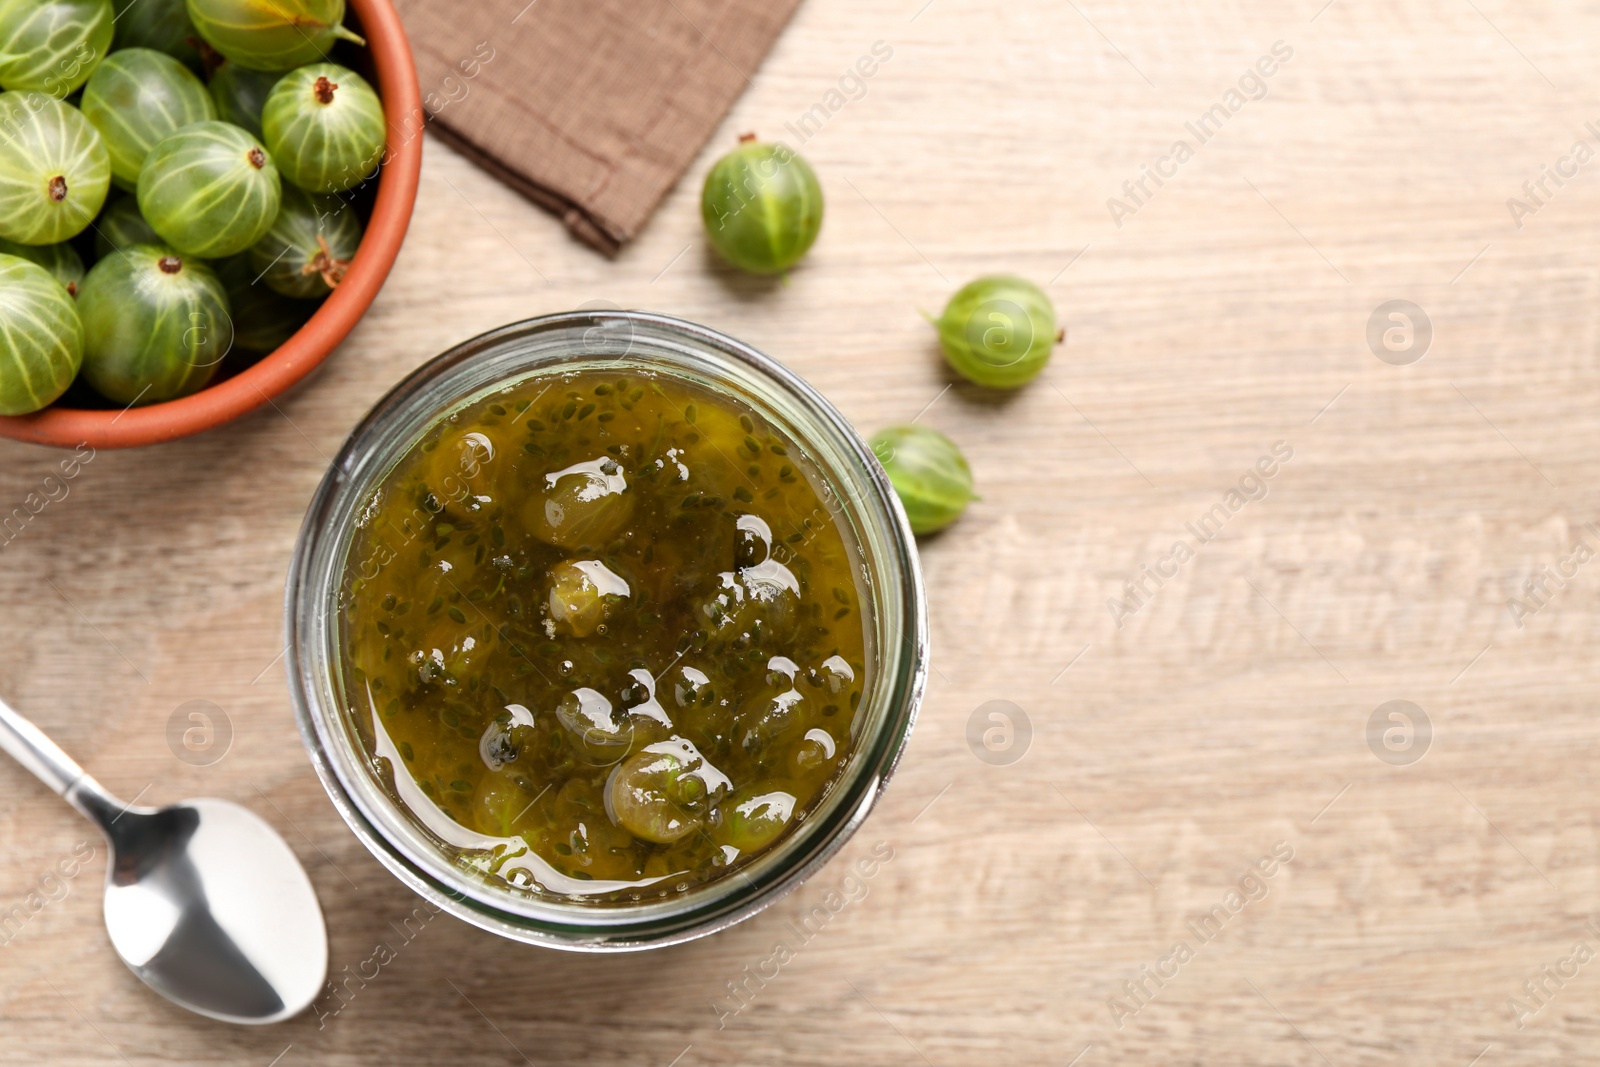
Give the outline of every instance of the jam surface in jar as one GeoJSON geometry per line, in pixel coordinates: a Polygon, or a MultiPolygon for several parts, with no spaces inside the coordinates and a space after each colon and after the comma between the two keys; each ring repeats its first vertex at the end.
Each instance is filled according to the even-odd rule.
{"type": "Polygon", "coordinates": [[[441,420],[394,468],[367,502],[350,548],[341,603],[346,684],[356,731],[387,772],[415,817],[487,875],[530,891],[619,902],[655,899],[725,876],[772,846],[812,810],[849,757],[867,666],[858,555],[835,520],[834,504],[799,446],[742,401],[687,380],[644,372],[587,370],[528,378],[441,420]]]}

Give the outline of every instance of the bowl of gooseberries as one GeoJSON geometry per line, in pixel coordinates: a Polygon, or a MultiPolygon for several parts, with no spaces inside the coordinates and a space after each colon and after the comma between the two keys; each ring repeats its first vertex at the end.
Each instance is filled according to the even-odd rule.
{"type": "Polygon", "coordinates": [[[0,0],[0,435],[47,445],[116,448],[156,443],[202,432],[269,403],[311,373],[333,352],[371,304],[397,256],[415,201],[421,159],[420,92],[400,18],[383,0],[232,0],[0,0]]]}

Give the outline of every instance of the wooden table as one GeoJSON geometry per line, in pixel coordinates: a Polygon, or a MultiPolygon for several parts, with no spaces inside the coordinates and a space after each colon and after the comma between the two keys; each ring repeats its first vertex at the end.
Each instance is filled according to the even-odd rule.
{"type": "MultiPolygon", "coordinates": [[[[191,1017],[144,990],[110,952],[97,897],[103,851],[62,880],[88,827],[15,767],[0,767],[0,912],[45,893],[0,952],[0,1062],[7,1064],[1084,1064],[1568,1064],[1596,1061],[1600,813],[1591,797],[1595,732],[1600,372],[1597,345],[1600,107],[1591,89],[1600,18],[1590,4],[1459,0],[1115,4],[1102,0],[809,0],[721,131],[640,241],[611,263],[437,142],[430,142],[412,236],[375,308],[312,386],[254,417],[193,441],[95,458],[0,554],[0,687],[119,793],[154,802],[217,793],[263,812],[305,860],[329,913],[335,972],[395,949],[377,976],[293,1023],[247,1032],[191,1017]],[[441,916],[407,942],[396,929],[417,903],[347,832],[308,767],[288,707],[281,665],[280,589],[303,507],[349,427],[397,377],[450,344],[503,322],[596,301],[664,310],[722,328],[787,361],[866,430],[919,417],[964,445],[984,495],[955,529],[923,545],[936,649],[932,683],[913,743],[883,805],[838,860],[774,909],[713,939],[644,956],[586,958],[513,945],[441,916]],[[696,207],[700,175],[742,130],[782,137],[880,39],[894,56],[803,145],[830,197],[822,241],[786,287],[734,276],[707,257],[696,207]],[[1041,380],[1006,398],[950,383],[921,316],[971,276],[1002,269],[1047,282],[1070,336],[1041,380]],[[727,985],[754,971],[880,841],[894,857],[737,1012],[727,985]],[[178,760],[167,739],[212,704],[232,728],[226,756],[204,767],[178,760]],[[966,738],[990,700],[1022,708],[1032,740],[980,761],[966,738]],[[1410,347],[1385,309],[1370,347],[1369,319],[1394,299],[1419,307],[1410,347]]],[[[0,444],[0,511],[42,487],[62,455],[0,444]]]]}

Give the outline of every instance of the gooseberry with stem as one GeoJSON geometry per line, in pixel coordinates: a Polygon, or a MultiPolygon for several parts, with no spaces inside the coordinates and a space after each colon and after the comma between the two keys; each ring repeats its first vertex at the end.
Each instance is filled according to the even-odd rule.
{"type": "Polygon", "coordinates": [[[1055,345],[1062,339],[1050,299],[1038,286],[1018,276],[994,275],[978,278],[957,291],[934,324],[938,331],[942,350],[950,368],[980,386],[1007,389],[1019,387],[1037,376],[1047,365],[1055,345]]]}
{"type": "Polygon", "coordinates": [[[291,185],[285,185],[279,215],[262,239],[253,246],[248,255],[262,282],[272,289],[288,297],[313,298],[326,296],[342,282],[361,242],[362,228],[354,208],[337,196],[311,196],[291,185]]]}
{"type": "Polygon", "coordinates": [[[255,138],[236,126],[215,120],[189,125],[157,144],[148,154],[138,182],[138,205],[145,219],[164,241],[180,252],[193,257],[219,258],[245,251],[261,239],[277,217],[281,201],[281,182],[272,158],[255,138]]]}
{"type": "Polygon", "coordinates": [[[364,45],[364,40],[343,26],[346,0],[187,0],[188,16],[203,40],[228,60],[259,70],[285,71],[326,59],[337,39],[364,45]]]}
{"type": "Polygon", "coordinates": [[[708,240],[722,257],[740,269],[760,274],[783,273],[801,260],[815,242],[822,224],[824,206],[822,190],[814,171],[803,158],[783,144],[755,142],[752,135],[711,167],[702,189],[702,217],[708,240]]]}
{"type": "Polygon", "coordinates": [[[15,256],[0,254],[0,415],[19,415],[36,411],[50,404],[67,389],[80,369],[84,348],[84,329],[72,298],[50,272],[37,264],[15,256]]]}
{"type": "Polygon", "coordinates": [[[914,534],[929,534],[947,527],[957,519],[975,497],[970,467],[958,448],[948,437],[928,427],[914,424],[887,428],[873,435],[869,445],[884,468],[899,498],[914,534]]]}
{"type": "Polygon", "coordinates": [[[295,70],[278,81],[266,99],[261,114],[262,138],[288,180],[309,192],[326,194],[344,191],[364,181],[378,166],[384,151],[386,130],[381,101],[368,82],[352,70],[333,64],[315,64],[295,70]]]}
{"type": "Polygon", "coordinates": [[[169,400],[192,394],[207,385],[234,341],[226,294],[219,279],[206,264],[159,245],[136,245],[99,261],[86,277],[78,295],[85,336],[84,379],[110,401],[132,406],[169,400]]]}
{"type": "Polygon", "coordinates": [[[100,134],[79,110],[39,92],[0,92],[0,236],[23,244],[55,244],[81,233],[102,207],[108,191],[111,174],[109,156],[100,134]]]}

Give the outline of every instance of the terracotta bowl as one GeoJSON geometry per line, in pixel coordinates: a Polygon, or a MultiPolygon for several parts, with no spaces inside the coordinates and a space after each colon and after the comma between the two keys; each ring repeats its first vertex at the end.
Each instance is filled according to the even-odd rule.
{"type": "Polygon", "coordinates": [[[52,446],[73,448],[84,442],[97,449],[133,447],[177,439],[226,423],[270,402],[316,369],[349,333],[372,302],[392,267],[408,227],[418,189],[423,143],[421,98],[415,67],[401,21],[389,0],[349,0],[350,10],[368,44],[365,64],[346,56],[334,57],[362,68],[375,82],[384,106],[390,140],[363,239],[345,279],[298,332],[281,347],[234,374],[220,378],[200,392],[181,399],[123,410],[115,406],[99,409],[65,406],[81,395],[79,384],[53,406],[31,415],[0,418],[0,436],[52,446]]]}

